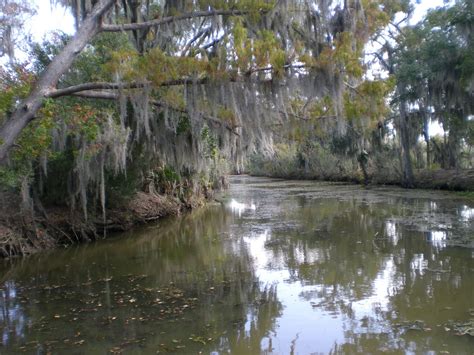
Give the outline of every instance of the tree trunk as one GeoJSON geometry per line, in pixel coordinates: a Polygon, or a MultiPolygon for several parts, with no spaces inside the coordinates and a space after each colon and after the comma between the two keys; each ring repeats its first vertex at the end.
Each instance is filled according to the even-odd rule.
{"type": "Polygon", "coordinates": [[[410,144],[408,122],[408,116],[406,110],[406,103],[402,100],[400,103],[399,128],[401,148],[401,154],[402,178],[402,186],[409,188],[414,187],[414,178],[411,159],[410,152],[410,144]]]}
{"type": "Polygon", "coordinates": [[[454,125],[451,126],[448,136],[447,145],[448,167],[450,169],[455,169],[459,168],[459,160],[458,158],[460,154],[460,145],[459,143],[460,139],[458,138],[459,134],[457,127],[453,127],[454,125]]]}
{"type": "Polygon", "coordinates": [[[24,128],[34,119],[37,112],[41,107],[44,100],[52,90],[54,90],[60,77],[69,69],[75,59],[86,45],[99,32],[102,17],[114,3],[114,0],[101,0],[95,5],[90,14],[84,21],[75,35],[65,47],[53,60],[40,77],[32,91],[26,99],[21,102],[11,116],[0,129],[0,164],[6,164],[8,153],[24,128]]]}
{"type": "Polygon", "coordinates": [[[423,119],[423,135],[426,145],[426,168],[429,169],[430,167],[430,160],[431,162],[430,153],[430,146],[429,125],[429,116],[425,108],[427,106],[423,105],[420,108],[423,119]]]}

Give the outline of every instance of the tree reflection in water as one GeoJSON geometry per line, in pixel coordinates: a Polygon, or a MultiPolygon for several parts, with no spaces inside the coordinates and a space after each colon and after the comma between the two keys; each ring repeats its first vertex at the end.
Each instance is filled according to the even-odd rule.
{"type": "Polygon", "coordinates": [[[229,350],[258,352],[263,339],[268,335],[281,311],[275,287],[259,283],[245,245],[238,239],[230,238],[228,228],[232,216],[220,208],[211,208],[176,219],[169,219],[154,227],[147,226],[124,237],[53,254],[55,258],[45,255],[33,257],[26,263],[18,263],[10,268],[8,278],[18,280],[17,284],[10,281],[3,283],[1,304],[3,309],[2,326],[4,330],[3,346],[12,351],[37,348],[46,351],[59,351],[79,347],[84,352],[143,349],[164,351],[193,352],[209,350],[225,351],[229,350]],[[27,299],[33,302],[21,302],[17,299],[27,299]],[[29,343],[33,339],[41,339],[36,343],[29,343]]]}
{"type": "Polygon", "coordinates": [[[154,226],[146,226],[111,240],[14,262],[5,269],[1,291],[3,348],[7,351],[67,352],[76,348],[85,353],[130,352],[226,353],[239,354],[273,353],[278,354],[322,352],[327,353],[416,353],[448,351],[463,354],[472,349],[472,338],[456,336],[444,327],[449,320],[467,320],[474,301],[474,261],[470,249],[449,247],[447,238],[473,234],[470,207],[435,194],[394,189],[364,189],[360,187],[242,177],[235,178],[229,195],[245,209],[215,206],[178,218],[167,219],[154,226]]]}
{"type": "MultiPolygon", "coordinates": [[[[466,338],[457,339],[445,331],[443,325],[451,319],[467,319],[469,308],[473,306],[473,264],[469,249],[447,248],[447,231],[435,231],[422,232],[428,227],[420,224],[414,229],[410,219],[418,220],[424,215],[432,212],[434,205],[428,201],[408,200],[409,204],[401,198],[372,204],[357,196],[352,199],[325,198],[318,201],[300,196],[285,201],[273,212],[280,216],[275,219],[286,223],[278,225],[272,232],[267,232],[265,247],[272,255],[267,264],[273,268],[289,269],[290,282],[301,285],[300,298],[310,303],[315,311],[333,315],[342,321],[344,330],[344,341],[335,339],[335,344],[330,351],[334,353],[381,352],[400,350],[422,352],[449,347],[453,349],[467,349],[470,340],[466,338]],[[405,214],[411,217],[404,221],[405,214]]],[[[443,203],[439,202],[436,207],[446,212],[443,203]]],[[[457,233],[453,227],[449,233],[457,233]]],[[[451,219],[456,216],[442,216],[451,219]]]]}

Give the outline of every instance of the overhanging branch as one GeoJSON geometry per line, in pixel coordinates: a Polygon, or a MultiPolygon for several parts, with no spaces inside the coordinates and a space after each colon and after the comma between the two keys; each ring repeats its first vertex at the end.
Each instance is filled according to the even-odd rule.
{"type": "Polygon", "coordinates": [[[85,83],[51,91],[47,96],[51,98],[56,98],[64,96],[73,95],[80,92],[94,90],[103,90],[108,89],[112,90],[125,89],[130,89],[143,88],[149,85],[149,83],[143,82],[122,83],[102,82],[92,82],[88,83],[85,83]]]}
{"type": "MultiPolygon", "coordinates": [[[[51,98],[57,98],[72,95],[76,95],[81,92],[88,92],[92,90],[111,90],[132,89],[136,89],[148,87],[152,85],[152,83],[147,81],[145,82],[115,83],[111,82],[93,82],[76,85],[65,88],[59,89],[49,92],[47,96],[51,98]]],[[[161,87],[183,85],[195,83],[196,84],[203,84],[208,82],[208,78],[194,79],[196,78],[181,78],[183,79],[178,79],[166,81],[157,85],[161,87]]]]}
{"type": "Polygon", "coordinates": [[[161,25],[183,20],[201,17],[223,16],[227,15],[232,16],[236,16],[248,14],[251,11],[245,10],[214,10],[212,11],[198,11],[174,16],[170,16],[159,19],[138,23],[120,24],[106,24],[102,25],[101,30],[107,32],[117,32],[144,29],[161,25]]]}
{"type": "MultiPolygon", "coordinates": [[[[98,90],[109,90],[132,89],[138,89],[153,86],[153,83],[149,81],[145,81],[141,82],[120,83],[108,82],[90,82],[50,91],[46,96],[52,98],[57,98],[70,95],[74,95],[83,91],[98,90]]],[[[164,87],[184,85],[203,85],[211,82],[210,77],[204,77],[198,78],[189,77],[185,78],[175,79],[165,81],[156,85],[158,87],[164,87]]],[[[228,81],[233,82],[243,82],[253,73],[276,70],[271,66],[268,67],[252,68],[245,72],[244,75],[236,76],[229,75],[228,81]]],[[[285,65],[282,69],[300,69],[309,68],[309,66],[303,65],[285,65]]]]}

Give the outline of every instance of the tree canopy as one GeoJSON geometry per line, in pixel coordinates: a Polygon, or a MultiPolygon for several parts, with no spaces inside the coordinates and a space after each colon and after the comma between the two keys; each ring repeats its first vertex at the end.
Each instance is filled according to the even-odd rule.
{"type": "MultiPolygon", "coordinates": [[[[72,9],[77,31],[72,37],[58,33],[52,40],[30,45],[31,65],[21,64],[13,59],[1,69],[0,120],[0,179],[2,184],[22,192],[26,205],[38,204],[39,200],[66,205],[83,211],[86,219],[89,210],[105,212],[108,205],[134,191],[159,186],[179,187],[180,196],[216,182],[226,172],[249,171],[285,176],[354,179],[397,179],[401,174],[410,186],[412,160],[421,165],[419,138],[431,118],[439,120],[448,133],[443,143],[427,138],[444,156],[427,147],[426,152],[432,152],[425,165],[440,163],[441,167],[457,167],[471,164],[469,159],[458,159],[472,144],[472,96],[473,92],[472,3],[458,0],[453,6],[434,10],[419,25],[407,26],[398,17],[408,18],[412,8],[408,0],[349,0],[343,1],[309,0],[145,0],[52,1],[72,9]],[[371,64],[368,60],[368,43],[383,43],[373,54],[386,70],[387,76],[371,76],[371,64]],[[393,161],[402,161],[400,168],[393,161]]],[[[13,56],[11,35],[31,8],[20,0],[3,0],[1,24],[3,53],[13,56]],[[17,17],[8,16],[14,7],[17,17]]]]}

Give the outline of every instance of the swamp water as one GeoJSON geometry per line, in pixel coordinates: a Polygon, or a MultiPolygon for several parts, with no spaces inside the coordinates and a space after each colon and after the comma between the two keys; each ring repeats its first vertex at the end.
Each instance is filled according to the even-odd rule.
{"type": "Polygon", "coordinates": [[[473,354],[474,348],[473,326],[474,310],[474,249],[449,245],[446,238],[465,243],[474,235],[474,206],[441,192],[377,188],[310,182],[298,182],[241,176],[232,178],[225,202],[139,228],[108,240],[22,259],[5,261],[0,266],[0,354],[95,354],[118,353],[134,354],[175,353],[231,354],[392,353],[418,353],[473,354]]]}

